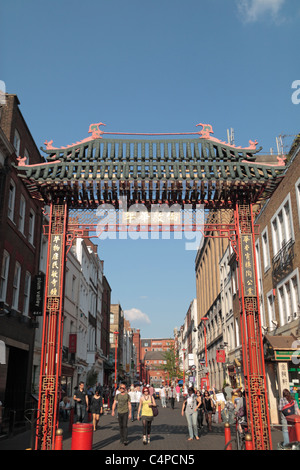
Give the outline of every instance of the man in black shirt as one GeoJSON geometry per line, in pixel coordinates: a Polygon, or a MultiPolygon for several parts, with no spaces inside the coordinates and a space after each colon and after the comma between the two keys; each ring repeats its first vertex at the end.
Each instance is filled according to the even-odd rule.
{"type": "Polygon", "coordinates": [[[76,391],[73,397],[73,398],[75,402],[75,406],[77,418],[77,422],[83,422],[85,417],[85,415],[88,409],[88,396],[84,389],[84,382],[80,382],[79,387],[76,391]]]}

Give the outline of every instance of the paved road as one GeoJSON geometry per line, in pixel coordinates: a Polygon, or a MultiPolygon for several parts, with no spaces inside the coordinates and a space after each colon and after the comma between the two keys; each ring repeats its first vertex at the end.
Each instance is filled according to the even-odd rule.
{"type": "MultiPolygon", "coordinates": [[[[223,450],[225,444],[224,427],[224,423],[218,424],[213,424],[212,432],[208,432],[206,425],[203,429],[199,440],[188,441],[188,431],[185,416],[181,417],[181,403],[175,405],[175,409],[159,407],[159,414],[154,420],[152,426],[151,443],[146,445],[142,444],[142,426],[141,422],[136,420],[128,423],[128,433],[129,443],[126,447],[120,443],[120,437],[117,417],[112,417],[110,413],[101,417],[99,429],[93,433],[93,450],[107,451],[108,453],[112,451],[118,455],[125,454],[130,456],[130,452],[141,451],[153,452],[160,451],[181,451],[192,452],[203,450],[223,450]]],[[[0,450],[23,450],[31,447],[29,432],[25,432],[12,438],[0,440],[0,450]]],[[[72,434],[69,430],[69,423],[60,423],[60,426],[63,430],[63,451],[71,450],[72,434]]],[[[275,429],[272,433],[273,450],[277,449],[277,443],[282,440],[282,433],[275,429]]]]}

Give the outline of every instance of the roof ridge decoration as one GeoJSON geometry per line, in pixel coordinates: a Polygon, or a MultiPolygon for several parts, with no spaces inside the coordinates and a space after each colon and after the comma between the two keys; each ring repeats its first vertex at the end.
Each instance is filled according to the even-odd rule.
{"type": "MultiPolygon", "coordinates": [[[[253,155],[260,151],[262,147],[257,148],[258,141],[249,140],[249,147],[236,146],[224,141],[211,136],[214,132],[211,124],[198,123],[195,127],[202,126],[201,130],[194,132],[170,133],[140,133],[118,132],[108,132],[99,128],[107,125],[101,122],[90,124],[89,129],[90,136],[69,145],[60,147],[53,146],[53,140],[45,141],[46,148],[41,147],[42,151],[47,154],[46,158],[50,161],[57,160],[69,162],[75,157],[78,162],[79,156],[83,157],[83,161],[91,161],[90,158],[84,158],[84,153],[83,149],[100,142],[104,135],[113,135],[119,137],[112,139],[105,139],[101,142],[124,144],[128,143],[145,144],[155,146],[162,143],[175,145],[186,144],[193,144],[197,146],[197,144],[207,145],[210,161],[213,156],[212,148],[218,149],[218,153],[226,155],[226,161],[231,160],[235,161],[245,159],[248,161],[253,161],[257,158],[253,155]],[[164,140],[145,140],[147,139],[136,140],[122,139],[122,136],[142,136],[147,137],[160,136],[172,136],[174,139],[164,140]],[[179,139],[175,140],[173,136],[188,136],[198,136],[198,139],[187,139],[189,140],[179,139]]],[[[201,160],[199,150],[194,151],[197,155],[196,161],[201,160]]],[[[172,160],[174,160],[175,147],[173,150],[172,160]]],[[[204,158],[208,152],[204,151],[204,158]]],[[[127,162],[131,158],[126,158],[127,162]]],[[[165,158],[167,153],[164,153],[165,158]]]]}

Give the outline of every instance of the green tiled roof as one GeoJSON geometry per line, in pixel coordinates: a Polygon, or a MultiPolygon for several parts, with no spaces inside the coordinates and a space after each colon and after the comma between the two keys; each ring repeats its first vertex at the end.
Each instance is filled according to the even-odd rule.
{"type": "Polygon", "coordinates": [[[42,149],[46,154],[47,161],[38,165],[18,166],[19,176],[25,179],[30,191],[48,202],[54,191],[67,194],[71,205],[98,205],[103,202],[113,202],[121,195],[127,195],[129,200],[138,201],[167,200],[172,203],[181,200],[203,203],[208,200],[213,203],[224,201],[233,201],[240,197],[241,193],[247,191],[248,197],[254,202],[267,197],[272,193],[282,178],[285,167],[256,162],[257,149],[249,148],[237,148],[221,142],[208,139],[181,139],[159,140],[111,139],[103,138],[75,144],[66,148],[50,148],[42,149]]]}

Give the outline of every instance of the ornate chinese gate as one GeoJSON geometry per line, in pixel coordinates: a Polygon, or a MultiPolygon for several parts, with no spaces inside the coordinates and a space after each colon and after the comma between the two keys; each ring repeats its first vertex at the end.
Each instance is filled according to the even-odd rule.
{"type": "Polygon", "coordinates": [[[50,208],[49,225],[45,228],[49,239],[44,315],[39,401],[40,414],[37,429],[36,449],[53,449],[55,433],[57,426],[58,390],[60,382],[63,321],[64,273],[66,254],[76,236],[84,236],[88,231],[93,232],[132,230],[163,231],[201,231],[204,236],[225,237],[229,239],[236,254],[239,270],[240,313],[245,384],[248,419],[255,449],[271,449],[271,439],[263,353],[255,256],[254,209],[271,195],[283,177],[285,167],[282,161],[267,164],[259,161],[257,142],[249,142],[249,148],[236,147],[211,137],[212,129],[210,125],[201,124],[202,128],[199,132],[177,134],[186,137],[166,139],[161,137],[169,134],[143,134],[143,138],[128,139],[128,134],[120,134],[112,139],[103,136],[109,134],[118,134],[101,131],[99,123],[90,125],[90,137],[66,147],[54,148],[52,142],[45,142],[46,162],[27,166],[19,159],[19,176],[24,179],[33,197],[43,200],[50,208]],[[160,220],[139,219],[132,223],[120,216],[122,210],[142,205],[148,213],[154,205],[179,208],[165,226],[160,220]],[[197,215],[199,205],[203,205],[208,214],[207,220],[198,222],[197,215]],[[95,208],[104,208],[102,215],[115,211],[113,220],[95,216],[95,208]],[[225,223],[221,216],[224,212],[233,214],[233,218],[225,223]],[[184,215],[188,208],[189,216],[186,220],[184,215]]]}

